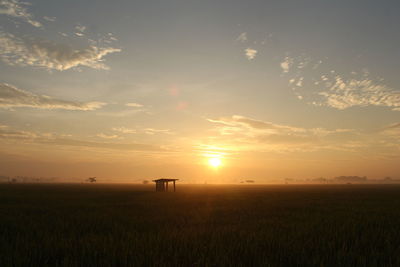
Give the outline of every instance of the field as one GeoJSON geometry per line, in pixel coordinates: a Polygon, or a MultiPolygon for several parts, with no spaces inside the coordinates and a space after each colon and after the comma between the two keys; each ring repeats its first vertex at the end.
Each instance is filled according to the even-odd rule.
{"type": "Polygon", "coordinates": [[[17,184],[0,184],[0,266],[400,266],[400,186],[380,185],[335,185],[227,186],[185,186],[177,183],[177,193],[153,193],[153,186],[87,184],[83,185],[17,184]]]}

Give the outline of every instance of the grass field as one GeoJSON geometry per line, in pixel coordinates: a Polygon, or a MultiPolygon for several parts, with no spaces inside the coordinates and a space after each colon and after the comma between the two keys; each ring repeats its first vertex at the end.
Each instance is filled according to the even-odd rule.
{"type": "Polygon", "coordinates": [[[246,266],[400,266],[400,186],[375,185],[253,186],[185,186],[178,184],[176,193],[155,193],[152,186],[122,185],[89,185],[1,184],[0,189],[0,266],[246,266]]]}

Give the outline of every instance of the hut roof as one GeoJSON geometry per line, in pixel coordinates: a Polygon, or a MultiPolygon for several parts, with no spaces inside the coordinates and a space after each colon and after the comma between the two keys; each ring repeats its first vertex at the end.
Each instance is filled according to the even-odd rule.
{"type": "Polygon", "coordinates": [[[176,181],[180,179],[176,179],[164,178],[159,178],[161,179],[152,180],[155,182],[167,182],[176,181]]]}

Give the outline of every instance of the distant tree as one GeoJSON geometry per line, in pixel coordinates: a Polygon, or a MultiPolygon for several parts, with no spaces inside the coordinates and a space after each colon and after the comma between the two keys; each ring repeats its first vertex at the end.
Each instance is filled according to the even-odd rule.
{"type": "Polygon", "coordinates": [[[320,178],[315,178],[311,180],[312,182],[317,183],[326,183],[327,181],[327,179],[323,177],[318,177],[320,178]]]}
{"type": "Polygon", "coordinates": [[[255,183],[255,181],[253,180],[247,180],[244,182],[249,183],[255,183]]]}
{"type": "Polygon", "coordinates": [[[285,178],[284,181],[285,179],[285,184],[289,184],[289,182],[294,182],[295,180],[291,178],[285,178]]]}
{"type": "Polygon", "coordinates": [[[0,182],[7,182],[8,181],[9,183],[10,179],[8,176],[0,176],[0,182]]]}
{"type": "Polygon", "coordinates": [[[367,177],[365,176],[362,177],[358,176],[338,176],[340,177],[336,177],[333,179],[337,182],[346,183],[358,183],[365,182],[367,181],[367,177]]]}
{"type": "Polygon", "coordinates": [[[149,183],[149,181],[148,180],[144,180],[141,182],[145,185],[149,183]]]}
{"type": "Polygon", "coordinates": [[[85,181],[92,183],[93,183],[97,182],[96,177],[90,177],[85,181]]]}

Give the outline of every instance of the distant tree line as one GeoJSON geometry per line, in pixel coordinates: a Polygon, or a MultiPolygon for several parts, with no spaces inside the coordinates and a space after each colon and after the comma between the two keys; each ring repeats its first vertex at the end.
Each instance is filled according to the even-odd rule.
{"type": "Polygon", "coordinates": [[[322,177],[309,179],[301,179],[285,178],[284,180],[286,184],[295,183],[293,184],[300,183],[306,183],[327,184],[339,184],[360,183],[400,183],[400,179],[395,179],[387,176],[382,179],[370,179],[369,180],[367,176],[339,176],[331,178],[326,178],[322,177]]]}

